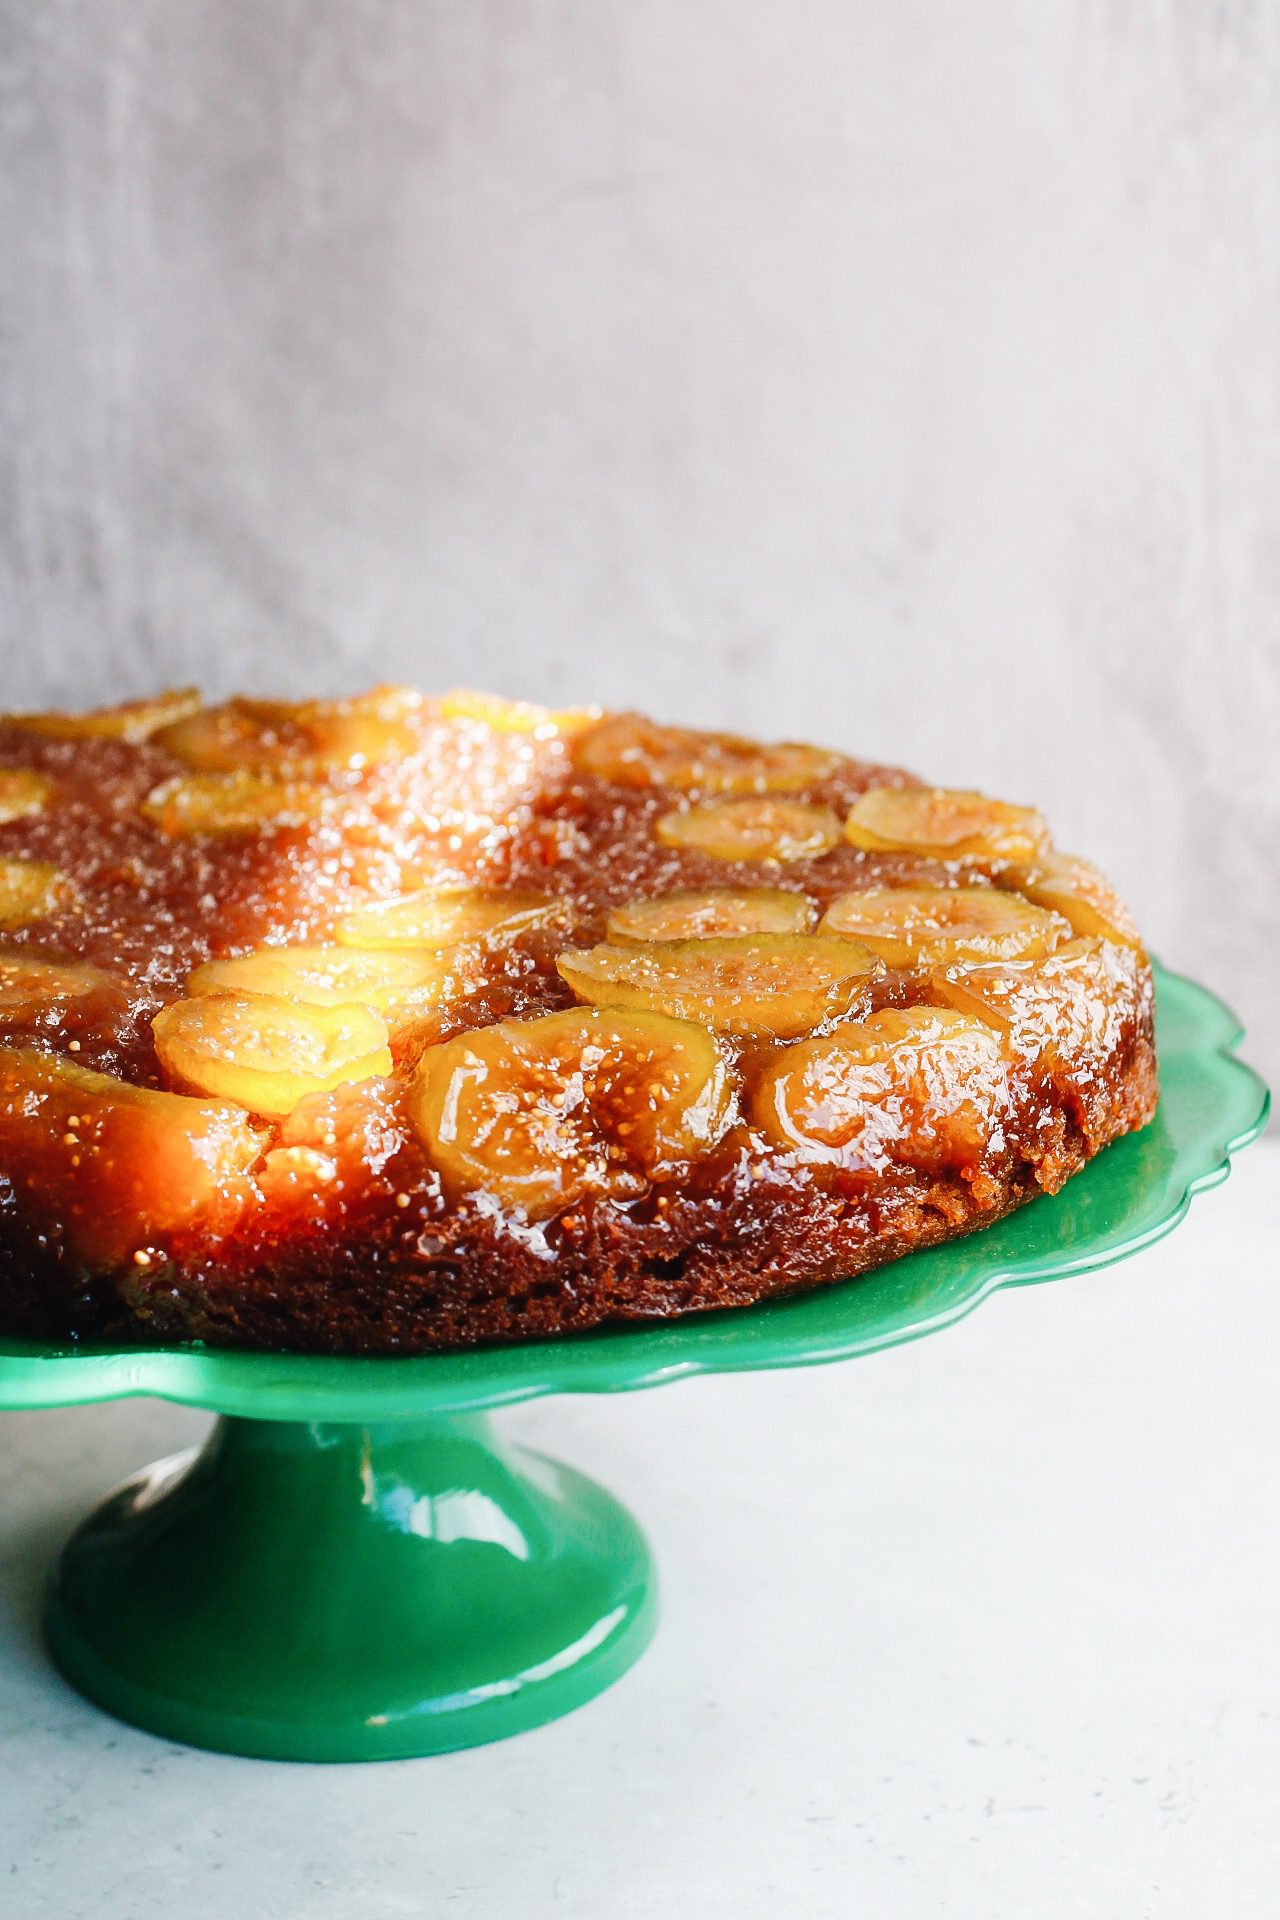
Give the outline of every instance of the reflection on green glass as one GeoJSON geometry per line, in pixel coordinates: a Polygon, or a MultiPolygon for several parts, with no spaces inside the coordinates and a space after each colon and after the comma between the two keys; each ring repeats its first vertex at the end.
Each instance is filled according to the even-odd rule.
{"type": "Polygon", "coordinates": [[[656,1623],[656,1587],[647,1546],[635,1522],[605,1490],[571,1469],[503,1443],[483,1416],[439,1417],[389,1426],[220,1420],[199,1456],[159,1463],[119,1490],[72,1536],[51,1587],[45,1621],[50,1648],[65,1676],[104,1709],[172,1740],[248,1755],[296,1760],[375,1760],[437,1753],[522,1732],[581,1705],[619,1677],[643,1651],[656,1623]]]}

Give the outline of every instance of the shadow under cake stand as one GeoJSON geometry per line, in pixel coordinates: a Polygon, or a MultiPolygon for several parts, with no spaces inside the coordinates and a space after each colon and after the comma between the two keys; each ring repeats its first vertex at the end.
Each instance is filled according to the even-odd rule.
{"type": "Polygon", "coordinates": [[[567,1339],[441,1356],[349,1359],[184,1348],[137,1351],[0,1340],[0,1408],[55,1407],[147,1393],[220,1414],[204,1448],[157,1463],[127,1482],[77,1530],[50,1582],[45,1631],[56,1664],[81,1692],[116,1716],[176,1741],[247,1755],[305,1760],[395,1759],[469,1746],[532,1728],[583,1703],[625,1672],[656,1627],[656,1584],[648,1547],[635,1521],[607,1491],[573,1469],[503,1441],[491,1427],[492,1410],[537,1396],[653,1387],[700,1373],[817,1364],[864,1354],[950,1325],[998,1288],[1078,1273],[1136,1252],[1178,1223],[1194,1194],[1226,1177],[1231,1155],[1262,1131],[1269,1097],[1261,1080],[1233,1055],[1242,1033],[1232,1013],[1195,982],[1157,970],[1161,1106],[1152,1126],[1109,1147],[1054,1198],[1041,1198],[986,1231],[894,1262],[858,1279],[771,1304],[567,1339]]]}

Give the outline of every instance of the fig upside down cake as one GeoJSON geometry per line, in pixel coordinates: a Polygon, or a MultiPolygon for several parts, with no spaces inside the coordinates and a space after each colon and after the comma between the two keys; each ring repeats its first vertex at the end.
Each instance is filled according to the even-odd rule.
{"type": "Polygon", "coordinates": [[[1054,1191],[1108,1141],[1150,1119],[1156,1098],[1151,969],[1127,911],[1094,867],[1054,851],[1040,813],[803,744],[769,745],[591,710],[558,713],[484,696],[381,688],[355,699],[206,705],[186,690],[108,710],[0,718],[0,1328],[44,1339],[171,1340],[337,1352],[402,1352],[523,1338],[747,1303],[850,1276],[904,1252],[982,1227],[1040,1191],[1054,1191]]]}

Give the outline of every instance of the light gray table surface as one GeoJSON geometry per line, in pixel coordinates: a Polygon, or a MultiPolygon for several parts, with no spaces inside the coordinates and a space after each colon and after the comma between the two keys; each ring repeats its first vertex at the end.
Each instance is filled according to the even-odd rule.
{"type": "Polygon", "coordinates": [[[1200,1199],[1174,1237],[1110,1271],[998,1298],[947,1334],[861,1362],[807,1372],[693,1382],[653,1394],[547,1402],[505,1415],[510,1430],[596,1472],[631,1503],[650,1531],[664,1578],[665,1621],[650,1653],[612,1692],[559,1723],[507,1743],[442,1759],[377,1766],[296,1767],[199,1754],[129,1730],[82,1703],[46,1666],[35,1623],[43,1571],[68,1527],[116,1478],[201,1434],[204,1418],[153,1401],[0,1418],[0,1912],[6,1920],[397,1920],[456,1913],[506,1920],[838,1916],[1247,1920],[1278,1911],[1280,1756],[1280,1306],[1276,1285],[1280,1144],[1247,1152],[1228,1186],[1200,1199]]]}

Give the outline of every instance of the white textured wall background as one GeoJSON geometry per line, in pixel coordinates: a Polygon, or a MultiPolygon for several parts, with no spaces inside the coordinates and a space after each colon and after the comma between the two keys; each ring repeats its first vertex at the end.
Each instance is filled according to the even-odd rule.
{"type": "Polygon", "coordinates": [[[469,681],[547,698],[641,702],[662,713],[830,740],[1047,805],[1064,838],[1108,863],[1162,950],[1239,1002],[1274,1075],[1280,1049],[1280,9],[1269,0],[541,0],[0,0],[0,607],[5,703],[85,700],[196,676],[219,688],[469,681]]]}

